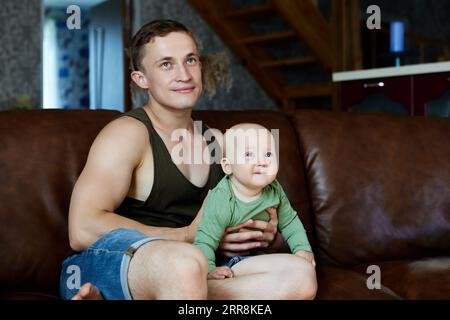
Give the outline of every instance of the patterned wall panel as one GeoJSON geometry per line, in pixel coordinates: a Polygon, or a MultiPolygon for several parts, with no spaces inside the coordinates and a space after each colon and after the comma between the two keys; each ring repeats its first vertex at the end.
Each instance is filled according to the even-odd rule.
{"type": "Polygon", "coordinates": [[[18,101],[26,101],[31,100],[30,104],[37,106],[41,104],[41,58],[42,38],[41,34],[42,30],[41,25],[41,0],[29,0],[25,1],[7,0],[2,0],[0,6],[0,110],[10,109],[18,101]]]}

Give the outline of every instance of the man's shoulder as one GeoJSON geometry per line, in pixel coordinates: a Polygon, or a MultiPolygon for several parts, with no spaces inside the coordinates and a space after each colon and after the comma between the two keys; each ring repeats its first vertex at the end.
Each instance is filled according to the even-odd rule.
{"type": "Polygon", "coordinates": [[[119,161],[124,161],[128,163],[137,164],[141,163],[146,148],[150,145],[147,130],[144,124],[137,120],[129,117],[120,117],[110,122],[100,131],[92,145],[90,152],[91,158],[95,158],[99,161],[104,161],[113,158],[119,161]]]}
{"type": "Polygon", "coordinates": [[[130,142],[132,141],[135,143],[144,142],[148,142],[148,132],[146,126],[140,121],[134,118],[127,116],[122,116],[107,124],[101,131],[98,136],[103,139],[110,139],[117,142],[126,141],[130,142]]]}

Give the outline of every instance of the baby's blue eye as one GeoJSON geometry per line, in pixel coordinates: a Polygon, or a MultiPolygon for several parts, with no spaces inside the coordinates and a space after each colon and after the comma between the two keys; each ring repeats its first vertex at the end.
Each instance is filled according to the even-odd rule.
{"type": "Polygon", "coordinates": [[[271,152],[267,152],[265,156],[265,157],[269,158],[272,157],[273,154],[271,152]]]}
{"type": "Polygon", "coordinates": [[[253,153],[248,151],[246,152],[245,153],[245,157],[252,157],[253,155],[253,153]]]}

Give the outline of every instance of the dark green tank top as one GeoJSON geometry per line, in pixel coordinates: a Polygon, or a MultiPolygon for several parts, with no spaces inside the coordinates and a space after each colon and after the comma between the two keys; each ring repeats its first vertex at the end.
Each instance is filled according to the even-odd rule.
{"type": "MultiPolygon", "coordinates": [[[[198,187],[192,184],[181,172],[173,162],[170,154],[162,139],[153,127],[150,119],[144,109],[138,108],[124,114],[123,116],[130,116],[144,123],[147,128],[153,153],[154,169],[154,182],[149,196],[144,202],[130,197],[126,197],[120,206],[116,209],[116,213],[144,224],[152,226],[167,227],[180,227],[188,225],[195,217],[209,189],[214,188],[224,175],[220,164],[210,164],[209,176],[205,187],[198,187]]],[[[211,141],[207,141],[210,154],[214,155],[213,147],[214,145],[214,137],[211,141]]],[[[202,124],[202,135],[209,128],[202,124]]]]}

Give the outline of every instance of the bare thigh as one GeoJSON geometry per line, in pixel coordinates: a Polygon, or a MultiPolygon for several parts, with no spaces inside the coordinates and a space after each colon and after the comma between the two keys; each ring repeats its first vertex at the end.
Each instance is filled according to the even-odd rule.
{"type": "Polygon", "coordinates": [[[309,264],[304,260],[292,254],[280,253],[282,254],[270,254],[254,256],[248,258],[241,261],[233,266],[232,269],[236,277],[237,276],[241,276],[262,273],[283,273],[298,268],[300,269],[309,268],[309,264]]]}
{"type": "Polygon", "coordinates": [[[316,285],[316,276],[314,267],[307,261],[292,254],[268,254],[266,255],[254,256],[241,261],[232,267],[235,277],[222,280],[208,280],[208,297],[212,299],[309,299],[315,295],[316,285]]]}
{"type": "MultiPolygon", "coordinates": [[[[190,244],[182,242],[165,240],[148,242],[139,248],[131,260],[128,272],[128,282],[130,291],[133,299],[153,299],[170,297],[177,298],[177,296],[182,289],[180,282],[188,284],[197,275],[205,278],[205,292],[206,290],[206,284],[207,264],[206,260],[200,251],[190,244]]],[[[194,288],[196,284],[190,284],[194,288]]]]}

